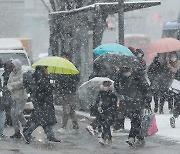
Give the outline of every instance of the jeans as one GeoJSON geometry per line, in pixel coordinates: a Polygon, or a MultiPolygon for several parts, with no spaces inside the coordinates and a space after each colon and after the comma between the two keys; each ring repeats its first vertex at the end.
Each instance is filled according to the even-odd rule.
{"type": "MultiPolygon", "coordinates": [[[[35,123],[31,121],[29,122],[28,122],[26,126],[23,130],[23,133],[27,133],[29,135],[33,134],[31,133],[40,125],[37,123],[35,123]]],[[[51,125],[45,125],[47,126],[42,126],[44,130],[45,134],[46,134],[48,139],[54,137],[54,133],[51,125]]]]}
{"type": "Polygon", "coordinates": [[[62,128],[66,128],[68,121],[69,118],[73,119],[72,120],[73,126],[76,127],[74,126],[78,127],[76,112],[75,111],[76,105],[74,101],[75,97],[74,99],[74,94],[67,94],[63,96],[63,115],[62,128]]]}
{"type": "Polygon", "coordinates": [[[3,133],[4,125],[4,112],[0,110],[0,135],[4,134],[3,133]]]}

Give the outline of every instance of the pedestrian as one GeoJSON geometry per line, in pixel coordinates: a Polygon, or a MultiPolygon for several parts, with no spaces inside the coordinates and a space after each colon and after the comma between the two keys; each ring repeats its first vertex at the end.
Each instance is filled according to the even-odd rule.
{"type": "Polygon", "coordinates": [[[120,102],[119,107],[121,108],[121,112],[124,116],[125,117],[129,117],[131,121],[131,127],[128,138],[127,143],[132,146],[133,145],[141,145],[145,143],[144,136],[140,133],[141,131],[142,116],[142,112],[144,108],[150,108],[150,103],[148,95],[148,90],[149,86],[144,74],[144,71],[134,72],[131,68],[127,66],[123,66],[118,72],[118,74],[114,84],[117,94],[118,92],[118,97],[120,102]]]}
{"type": "Polygon", "coordinates": [[[3,80],[3,85],[2,96],[2,100],[4,107],[6,120],[5,118],[5,126],[12,126],[11,113],[11,106],[13,101],[11,95],[10,91],[8,90],[7,85],[9,78],[10,74],[12,71],[12,63],[10,59],[9,61],[5,62],[4,65],[4,73],[2,74],[3,80]]]}
{"type": "Polygon", "coordinates": [[[146,63],[144,59],[144,53],[142,49],[137,49],[139,48],[136,49],[132,47],[128,47],[128,48],[134,55],[134,57],[135,55],[143,67],[144,69],[145,71],[146,69],[146,63]]]}
{"type": "Polygon", "coordinates": [[[146,63],[144,59],[144,53],[142,49],[136,49],[136,56],[139,61],[144,69],[145,71],[146,69],[146,63]]]}
{"type": "MultiPolygon", "coordinates": [[[[94,120],[95,125],[91,124],[92,127],[95,126],[93,129],[95,129],[96,125],[102,127],[102,134],[100,139],[99,137],[99,143],[103,145],[108,144],[109,146],[112,142],[112,137],[110,128],[113,123],[115,117],[117,102],[117,98],[113,90],[114,89],[111,81],[104,81],[101,85],[99,94],[98,95],[95,105],[96,111],[96,117],[95,122],[94,120]]],[[[87,128],[88,131],[91,132],[91,129],[88,129],[91,127],[87,127],[87,128]]]]}
{"type": "MultiPolygon", "coordinates": [[[[176,51],[169,53],[168,58],[168,64],[167,64],[170,71],[169,74],[170,81],[170,85],[172,84],[173,80],[173,79],[178,78],[179,72],[178,70],[180,69],[180,60],[178,58],[178,53],[177,55],[176,51]]],[[[167,98],[168,104],[168,108],[170,113],[173,113],[173,100],[175,100],[173,96],[169,90],[168,92],[167,98]]]]}
{"type": "Polygon", "coordinates": [[[27,95],[26,91],[23,86],[23,73],[22,66],[20,60],[16,59],[13,59],[12,62],[12,67],[13,71],[10,74],[9,79],[7,85],[8,90],[10,91],[13,102],[12,101],[11,111],[11,115],[13,127],[15,132],[10,138],[21,138],[22,136],[20,132],[20,122],[24,128],[25,124],[26,126],[26,120],[23,113],[25,104],[27,100],[27,95]]]}
{"type": "MultiPolygon", "coordinates": [[[[0,95],[0,139],[5,138],[7,137],[3,134],[4,126],[4,106],[0,95]]],[[[1,78],[0,81],[0,92],[2,92],[2,87],[1,78]]],[[[2,61],[0,58],[0,67],[2,67],[2,61]]]]}
{"type": "MultiPolygon", "coordinates": [[[[62,96],[63,100],[63,112],[62,125],[60,129],[57,131],[60,133],[66,133],[66,129],[68,121],[69,118],[73,119],[72,120],[73,129],[76,130],[80,129],[79,128],[78,122],[75,110],[76,106],[76,100],[75,96],[77,88],[77,85],[79,81],[79,75],[74,75],[68,74],[70,75],[57,75],[57,80],[56,80],[58,87],[59,96],[62,96]]],[[[62,57],[70,61],[71,61],[71,59],[70,54],[62,52],[62,57]]]]}
{"type": "Polygon", "coordinates": [[[32,75],[32,83],[31,81],[32,87],[28,89],[32,90],[31,91],[30,93],[31,95],[34,108],[34,109],[24,129],[23,130],[23,137],[28,144],[30,143],[31,137],[32,132],[39,126],[42,126],[47,136],[47,138],[49,141],[56,142],[61,142],[61,141],[55,138],[52,126],[57,123],[55,115],[55,109],[53,103],[53,96],[52,92],[53,88],[50,82],[50,79],[48,75],[47,68],[46,66],[37,66],[35,71],[32,75]]]}
{"type": "Polygon", "coordinates": [[[155,107],[154,106],[154,111],[155,113],[158,112],[158,108],[159,108],[159,112],[160,114],[164,114],[163,108],[165,100],[166,100],[168,94],[168,90],[170,85],[171,79],[170,68],[168,67],[167,58],[165,53],[158,53],[156,57],[155,57],[153,61],[150,65],[147,72],[149,80],[150,80],[150,84],[154,99],[155,107]]]}

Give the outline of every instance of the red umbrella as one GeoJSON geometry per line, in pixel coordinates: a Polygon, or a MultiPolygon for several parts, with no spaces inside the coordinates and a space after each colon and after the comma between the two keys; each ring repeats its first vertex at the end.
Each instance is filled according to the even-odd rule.
{"type": "Polygon", "coordinates": [[[164,38],[157,40],[153,42],[148,45],[147,50],[149,52],[161,53],[174,51],[179,50],[180,50],[180,41],[174,38],[164,38]]]}

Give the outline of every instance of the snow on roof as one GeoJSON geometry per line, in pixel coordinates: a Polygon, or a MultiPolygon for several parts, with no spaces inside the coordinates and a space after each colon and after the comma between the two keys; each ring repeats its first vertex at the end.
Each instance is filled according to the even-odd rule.
{"type": "Polygon", "coordinates": [[[0,41],[0,50],[4,50],[15,49],[23,49],[23,46],[20,40],[15,39],[11,38],[1,38],[0,41]]]}
{"type": "MultiPolygon", "coordinates": [[[[86,6],[76,9],[74,9],[66,11],[60,11],[49,13],[52,14],[67,13],[72,13],[82,11],[88,9],[94,9],[96,7],[108,5],[112,5],[110,6],[114,5],[114,6],[118,5],[118,2],[107,2],[105,3],[97,3],[90,5],[86,6]]],[[[148,5],[149,4],[153,4],[151,5],[152,7],[154,3],[154,7],[156,5],[158,5],[162,3],[159,1],[136,1],[138,2],[132,1],[134,2],[125,2],[123,3],[129,5],[133,4],[131,5],[135,4],[139,5],[139,8],[151,7],[149,6],[148,5]],[[144,7],[140,6],[141,4],[144,5],[144,7]],[[147,6],[145,6],[146,4],[147,6]]]]}

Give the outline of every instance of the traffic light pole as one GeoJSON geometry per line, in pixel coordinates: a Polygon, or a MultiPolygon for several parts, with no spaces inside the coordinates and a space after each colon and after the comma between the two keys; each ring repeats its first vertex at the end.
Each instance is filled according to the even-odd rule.
{"type": "Polygon", "coordinates": [[[118,0],[118,26],[119,36],[118,34],[119,38],[119,44],[124,45],[124,0],[118,0]]]}

